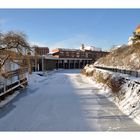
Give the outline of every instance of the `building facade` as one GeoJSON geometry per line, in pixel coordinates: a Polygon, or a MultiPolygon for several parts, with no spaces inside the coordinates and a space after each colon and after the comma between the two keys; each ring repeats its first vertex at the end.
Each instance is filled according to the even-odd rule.
{"type": "Polygon", "coordinates": [[[35,54],[38,55],[47,55],[49,52],[49,48],[47,47],[37,47],[33,48],[35,49],[35,54]]]}
{"type": "Polygon", "coordinates": [[[60,69],[58,68],[67,69],[82,69],[85,65],[93,63],[98,59],[108,54],[108,52],[105,52],[98,48],[92,47],[84,47],[84,44],[82,44],[82,48],[80,49],[71,49],[59,48],[53,49],[49,54],[49,50],[48,47],[44,48],[45,47],[32,47],[32,49],[34,53],[31,54],[31,58],[30,56],[33,71],[42,71],[54,69],[60,69]]]}
{"type": "Polygon", "coordinates": [[[108,52],[100,51],[83,50],[77,49],[67,49],[60,48],[52,50],[52,55],[57,58],[89,58],[94,60],[98,60],[97,59],[104,56],[108,54],[108,52]]]}
{"type": "Polygon", "coordinates": [[[98,51],[87,50],[83,49],[84,50],[76,49],[69,49],[60,48],[52,50],[52,56],[58,59],[56,64],[56,68],[73,69],[83,68],[85,65],[93,63],[98,59],[108,54],[108,52],[98,51]]]}

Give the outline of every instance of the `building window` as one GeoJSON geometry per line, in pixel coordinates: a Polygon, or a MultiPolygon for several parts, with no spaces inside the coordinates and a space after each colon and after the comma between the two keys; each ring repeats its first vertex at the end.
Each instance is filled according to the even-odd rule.
{"type": "Polygon", "coordinates": [[[85,53],[86,58],[88,58],[88,53],[85,53]]]}
{"type": "Polygon", "coordinates": [[[68,57],[69,56],[69,52],[66,52],[66,56],[68,57]]]}
{"type": "Polygon", "coordinates": [[[78,58],[81,56],[78,54],[75,56],[78,58]]]}

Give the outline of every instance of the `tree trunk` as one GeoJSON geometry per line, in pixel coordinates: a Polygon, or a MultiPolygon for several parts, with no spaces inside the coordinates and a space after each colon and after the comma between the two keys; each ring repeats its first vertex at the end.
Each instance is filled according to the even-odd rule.
{"type": "Polygon", "coordinates": [[[28,55],[28,73],[31,74],[32,74],[32,67],[31,62],[30,55],[28,55]]]}

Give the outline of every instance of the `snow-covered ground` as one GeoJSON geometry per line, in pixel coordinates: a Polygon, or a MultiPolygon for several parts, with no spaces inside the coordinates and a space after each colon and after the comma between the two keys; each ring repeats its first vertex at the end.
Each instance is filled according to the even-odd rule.
{"type": "Polygon", "coordinates": [[[131,75],[114,72],[111,72],[111,71],[94,68],[93,65],[89,65],[91,66],[87,66],[83,69],[85,69],[85,73],[90,73],[96,70],[96,76],[98,72],[99,73],[102,74],[102,78],[105,79],[106,79],[110,76],[115,78],[117,79],[121,78],[125,79],[122,81],[123,83],[121,86],[121,88],[119,92],[113,94],[110,87],[108,87],[106,83],[96,83],[94,77],[94,76],[89,77],[85,77],[90,83],[94,83],[96,86],[101,88],[104,93],[106,92],[107,93],[103,95],[109,96],[112,95],[112,98],[109,99],[114,102],[118,107],[123,112],[131,118],[137,123],[140,124],[140,101],[139,103],[140,97],[140,81],[139,77],[135,77],[131,76],[131,75]]]}
{"type": "Polygon", "coordinates": [[[64,70],[45,76],[40,76],[34,73],[29,78],[29,87],[20,94],[11,102],[4,107],[0,109],[0,130],[3,131],[140,131],[140,126],[138,125],[120,111],[116,105],[107,98],[111,97],[106,97],[100,93],[100,88],[96,87],[93,82],[89,82],[85,77],[79,74],[79,70],[64,70]]]}

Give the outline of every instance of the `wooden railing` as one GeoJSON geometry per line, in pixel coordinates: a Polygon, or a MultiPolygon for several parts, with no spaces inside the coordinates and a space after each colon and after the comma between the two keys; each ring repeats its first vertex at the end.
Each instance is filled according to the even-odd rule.
{"type": "Polygon", "coordinates": [[[29,70],[27,69],[29,68],[26,67],[22,68],[11,71],[6,72],[1,74],[4,78],[9,78],[20,75],[21,74],[23,74],[27,72],[29,70]]]}
{"type": "Polygon", "coordinates": [[[4,95],[10,92],[14,91],[19,88],[24,88],[22,87],[28,84],[27,78],[24,78],[20,80],[13,83],[9,85],[6,85],[6,87],[3,83],[3,87],[0,88],[0,100],[1,98],[1,97],[6,96],[4,95]]]}
{"type": "Polygon", "coordinates": [[[4,73],[2,73],[2,75],[5,79],[5,80],[0,82],[0,101],[6,99],[4,98],[14,93],[14,91],[25,87],[28,83],[26,76],[24,75],[28,70],[28,68],[21,68],[23,69],[19,69],[11,71],[4,73]],[[11,82],[10,84],[6,84],[7,82],[5,81],[12,79],[12,77],[16,77],[14,76],[18,76],[16,81],[11,82]],[[24,74],[23,75],[23,76],[20,75],[24,74]]]}

